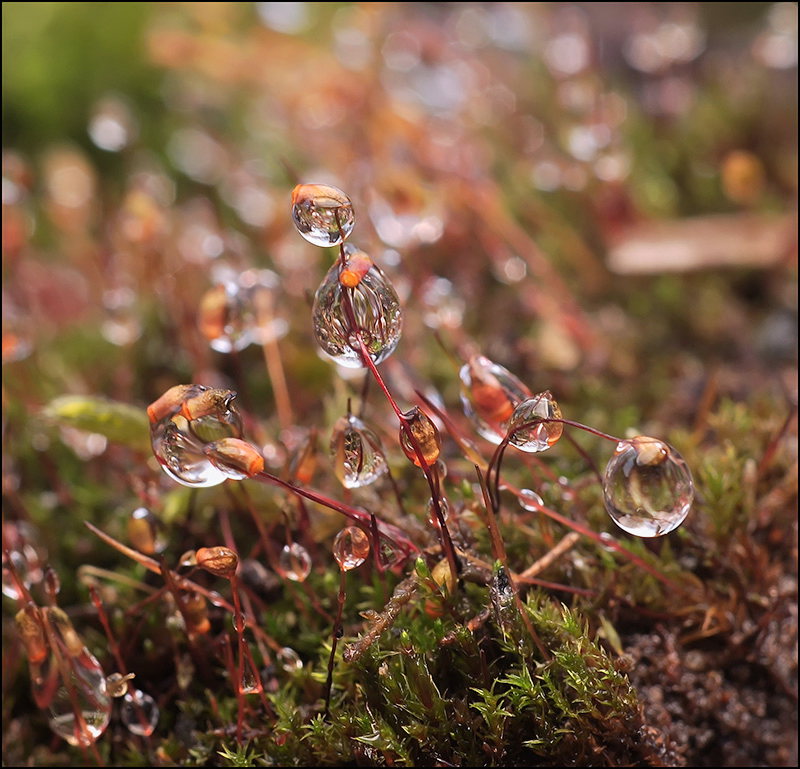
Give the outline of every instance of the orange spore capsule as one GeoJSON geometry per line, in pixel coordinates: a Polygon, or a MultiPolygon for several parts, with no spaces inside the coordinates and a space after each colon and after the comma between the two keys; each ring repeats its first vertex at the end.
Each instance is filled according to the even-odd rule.
{"type": "MultiPolygon", "coordinates": [[[[408,428],[416,441],[424,459],[428,466],[434,464],[438,459],[441,449],[441,438],[437,427],[419,407],[415,406],[403,415],[407,422],[408,428]]],[[[409,439],[405,429],[401,427],[399,434],[401,446],[407,457],[416,465],[422,467],[421,462],[414,445],[409,439]]]]}
{"type": "Polygon", "coordinates": [[[179,411],[187,420],[198,419],[205,416],[225,412],[229,407],[231,402],[236,396],[235,392],[227,389],[206,388],[200,393],[184,400],[179,411]]]}
{"type": "Polygon", "coordinates": [[[196,395],[205,389],[202,385],[190,384],[188,385],[177,385],[170,388],[166,392],[147,407],[147,413],[151,424],[155,424],[181,411],[182,405],[187,398],[196,395]]]}
{"type": "Polygon", "coordinates": [[[339,283],[344,286],[350,288],[354,288],[359,285],[362,280],[374,265],[370,257],[365,253],[360,251],[356,251],[350,255],[345,265],[339,275],[339,283]]]}
{"type": "Polygon", "coordinates": [[[207,444],[204,448],[204,452],[214,464],[224,470],[229,469],[249,477],[256,475],[264,470],[264,458],[253,445],[244,440],[236,438],[224,438],[207,444]]]}

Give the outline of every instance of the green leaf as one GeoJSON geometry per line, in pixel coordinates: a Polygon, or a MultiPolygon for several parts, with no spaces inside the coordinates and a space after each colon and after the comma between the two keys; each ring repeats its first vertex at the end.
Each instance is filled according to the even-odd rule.
{"type": "Polygon", "coordinates": [[[77,395],[66,395],[54,399],[43,410],[43,415],[59,424],[102,435],[110,441],[122,444],[142,453],[150,453],[149,433],[149,423],[145,410],[127,404],[113,401],[98,397],[77,395]]]}

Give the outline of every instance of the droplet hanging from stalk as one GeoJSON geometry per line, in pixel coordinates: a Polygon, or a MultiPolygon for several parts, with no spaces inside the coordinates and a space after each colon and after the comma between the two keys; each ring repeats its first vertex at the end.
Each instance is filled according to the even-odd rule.
{"type": "Polygon", "coordinates": [[[626,532],[641,537],[652,537],[661,536],[674,530],[686,519],[694,497],[694,487],[690,472],[680,454],[667,443],[651,437],[638,436],[629,440],[620,441],[606,469],[603,482],[604,498],[607,511],[616,524],[626,532]]]}
{"type": "Polygon", "coordinates": [[[318,184],[298,184],[292,192],[292,216],[296,227],[301,236],[314,245],[322,247],[339,245],[349,236],[355,226],[355,219],[351,201],[343,191],[333,186],[318,184]]]}
{"type": "Polygon", "coordinates": [[[532,393],[520,380],[505,368],[480,355],[475,355],[460,369],[461,389],[460,395],[465,414],[470,420],[478,433],[493,444],[500,444],[507,432],[508,422],[518,404],[531,397],[532,393]]]}
{"type": "MultiPolygon", "coordinates": [[[[403,415],[407,423],[407,428],[415,440],[425,462],[429,467],[436,464],[441,450],[441,438],[438,429],[431,419],[419,407],[415,406],[403,415]]],[[[401,447],[409,460],[419,467],[422,467],[422,462],[413,443],[406,432],[406,427],[400,426],[399,435],[401,447]]]]}
{"type": "Polygon", "coordinates": [[[335,538],[333,546],[333,554],[342,571],[349,571],[363,564],[370,552],[370,543],[369,538],[363,530],[355,526],[348,526],[340,531],[335,538]]]}
{"type": "Polygon", "coordinates": [[[378,436],[357,417],[349,413],[335,422],[330,445],[330,451],[333,458],[335,474],[345,488],[359,488],[373,483],[389,469],[378,436]]]}
{"type": "Polygon", "coordinates": [[[510,435],[509,443],[524,452],[535,453],[547,450],[559,440],[563,432],[563,424],[559,422],[541,422],[536,419],[562,419],[560,407],[548,390],[523,400],[516,406],[508,423],[508,431],[510,435]]]}
{"type": "Polygon", "coordinates": [[[351,272],[355,277],[346,279],[355,284],[351,287],[342,284],[340,278],[348,269],[348,264],[362,253],[354,247],[345,245],[345,265],[338,262],[331,267],[316,293],[312,313],[314,335],[321,348],[340,365],[351,368],[363,367],[357,333],[359,333],[371,358],[376,364],[386,359],[394,350],[399,342],[402,330],[402,314],[397,293],[389,280],[374,263],[362,276],[360,268],[351,272]],[[345,292],[349,292],[349,300],[353,311],[352,318],[345,308],[345,292]]]}
{"type": "Polygon", "coordinates": [[[125,693],[121,708],[121,718],[124,724],[131,733],[141,736],[147,737],[151,735],[155,729],[159,719],[160,712],[158,706],[150,695],[137,689],[125,693]]]}

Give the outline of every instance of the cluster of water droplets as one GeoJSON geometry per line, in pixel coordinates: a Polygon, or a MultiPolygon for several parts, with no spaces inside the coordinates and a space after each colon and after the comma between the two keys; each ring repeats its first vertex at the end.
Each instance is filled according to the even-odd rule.
{"type": "Polygon", "coordinates": [[[345,241],[352,231],[355,223],[352,204],[346,194],[335,187],[313,184],[300,184],[292,193],[292,216],[299,233],[308,241],[319,246],[342,245],[340,257],[329,270],[315,293],[312,315],[313,331],[320,348],[337,363],[345,367],[360,368],[364,366],[361,354],[361,342],[374,363],[378,363],[386,359],[396,348],[402,332],[402,315],[398,295],[391,282],[366,253],[345,241]]]}
{"type": "Polygon", "coordinates": [[[166,474],[177,482],[189,487],[204,487],[217,485],[229,478],[240,480],[243,474],[217,458],[214,453],[208,451],[208,445],[226,439],[242,439],[242,419],[233,402],[236,396],[234,391],[194,385],[176,385],[148,407],[151,443],[154,454],[166,474]]]}
{"type": "Polygon", "coordinates": [[[642,537],[654,537],[666,534],[677,528],[687,518],[694,496],[694,487],[689,469],[680,454],[670,445],[657,439],[645,436],[638,436],[629,440],[620,441],[606,468],[603,482],[604,500],[607,511],[618,526],[628,533],[642,537]]]}

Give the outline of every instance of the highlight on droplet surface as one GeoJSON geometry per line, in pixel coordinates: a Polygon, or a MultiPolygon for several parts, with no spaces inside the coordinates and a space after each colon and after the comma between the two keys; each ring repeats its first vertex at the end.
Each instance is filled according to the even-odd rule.
{"type": "Polygon", "coordinates": [[[349,236],[355,226],[355,218],[351,201],[343,191],[333,186],[318,184],[298,184],[292,192],[292,217],[296,227],[301,236],[314,245],[322,247],[339,245],[349,236]]]}
{"type": "MultiPolygon", "coordinates": [[[[389,357],[398,344],[402,331],[402,313],[398,296],[391,282],[377,265],[372,265],[353,287],[347,287],[340,282],[341,272],[347,269],[347,260],[343,267],[338,261],[330,269],[316,292],[312,313],[313,330],[315,338],[322,350],[339,364],[348,368],[364,368],[357,333],[359,333],[372,360],[377,364],[389,357]],[[344,292],[348,292],[353,312],[351,319],[345,307],[344,292]]],[[[348,244],[344,246],[345,256],[360,253],[358,249],[348,244]]]]}
{"type": "Polygon", "coordinates": [[[680,454],[670,445],[657,439],[645,436],[638,436],[629,440],[620,441],[606,468],[603,482],[604,500],[607,511],[616,524],[625,531],[636,536],[645,537],[661,536],[674,530],[687,518],[694,496],[694,487],[690,471],[680,454]]]}
{"type": "Polygon", "coordinates": [[[522,451],[529,453],[534,453],[547,450],[559,440],[563,432],[563,424],[559,422],[549,422],[535,421],[539,419],[562,419],[561,409],[549,390],[547,390],[522,401],[516,406],[508,423],[509,443],[522,451]]]}
{"type": "Polygon", "coordinates": [[[357,417],[349,413],[335,422],[330,444],[330,452],[333,459],[335,474],[345,488],[358,488],[371,484],[388,471],[388,466],[378,436],[357,417]]]}
{"type": "Polygon", "coordinates": [[[545,505],[541,495],[530,489],[525,488],[520,490],[518,498],[519,503],[522,508],[530,512],[539,512],[539,507],[545,505]]]}
{"type": "Polygon", "coordinates": [[[292,673],[302,669],[303,665],[302,660],[296,651],[289,647],[282,647],[277,653],[277,659],[284,671],[292,673]]]}
{"type": "Polygon", "coordinates": [[[279,557],[279,567],[283,576],[290,580],[297,582],[304,582],[309,575],[311,571],[312,564],[310,555],[303,546],[296,542],[289,545],[285,545],[282,550],[279,557]]]}
{"type": "Polygon", "coordinates": [[[517,405],[533,395],[529,389],[515,376],[505,368],[480,355],[474,355],[460,370],[461,389],[460,395],[464,412],[479,434],[493,444],[499,444],[506,435],[508,423],[517,405]]]}
{"type": "Polygon", "coordinates": [[[370,543],[368,535],[361,529],[355,526],[348,526],[340,531],[335,538],[333,546],[333,554],[342,571],[349,571],[363,564],[370,552],[370,543]]]}

